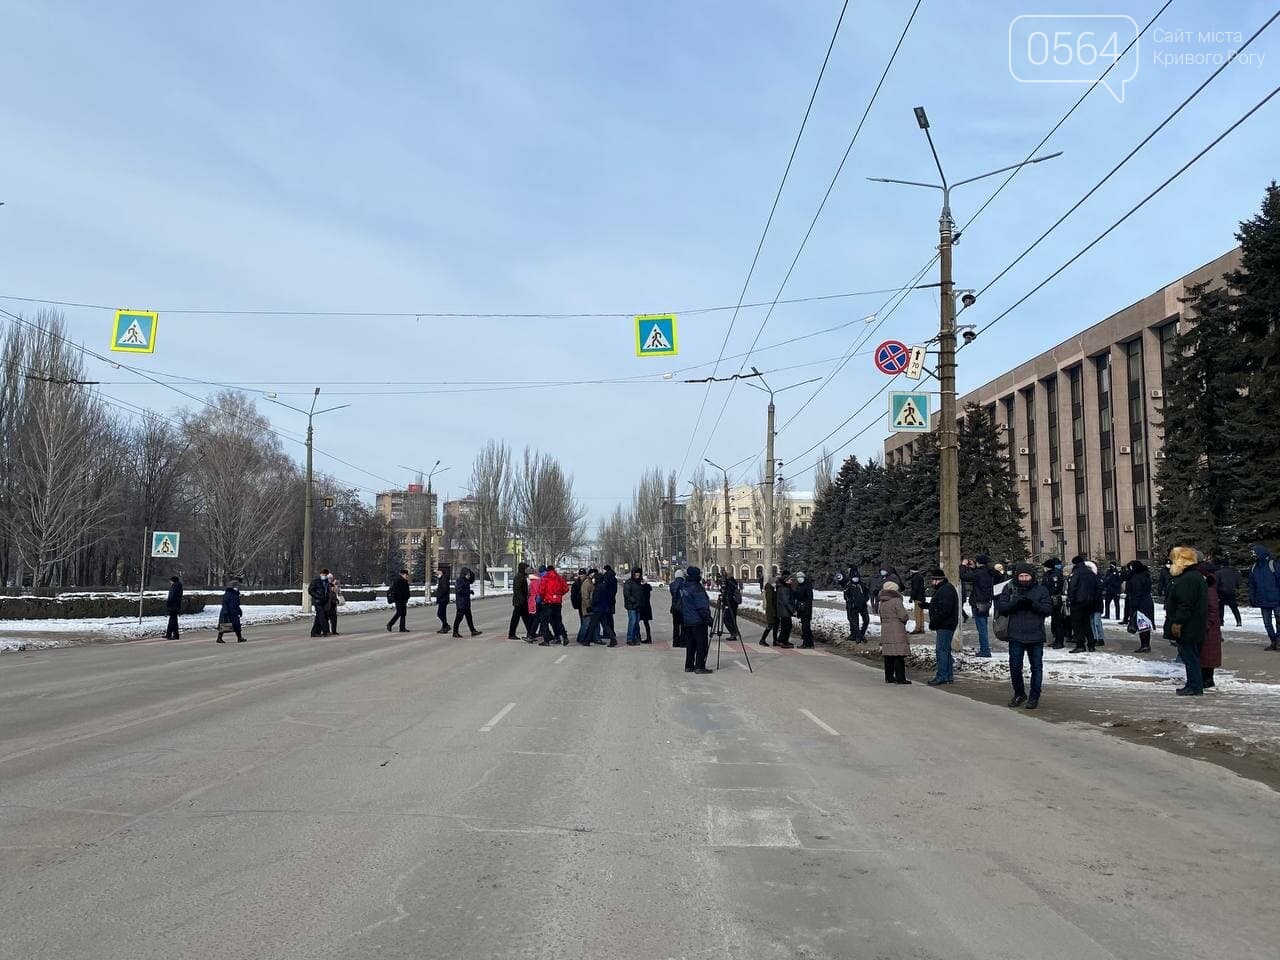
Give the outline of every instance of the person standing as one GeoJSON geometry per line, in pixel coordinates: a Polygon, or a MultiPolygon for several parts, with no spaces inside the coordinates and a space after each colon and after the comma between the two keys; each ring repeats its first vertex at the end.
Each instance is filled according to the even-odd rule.
{"type": "Polygon", "coordinates": [[[171,579],[165,605],[168,616],[168,621],[164,638],[175,640],[179,639],[179,626],[178,617],[181,612],[184,592],[182,581],[178,575],[173,575],[171,579]]]}
{"type": "Polygon", "coordinates": [[[779,622],[779,631],[775,646],[790,650],[794,646],[789,640],[793,627],[793,619],[795,615],[795,595],[796,579],[784,570],[780,575],[776,598],[779,622]]]}
{"type": "Polygon", "coordinates": [[[1072,559],[1072,570],[1069,581],[1067,603],[1075,645],[1068,653],[1094,652],[1095,647],[1092,619],[1095,605],[1098,599],[1099,584],[1097,574],[1086,564],[1084,556],[1078,555],[1072,559]]]}
{"type": "Polygon", "coordinates": [[[795,578],[794,597],[793,605],[801,624],[802,638],[801,649],[812,649],[814,646],[811,626],[813,613],[813,586],[806,576],[804,572],[798,572],[795,578]]]}
{"type": "Polygon", "coordinates": [[[722,622],[724,630],[730,636],[731,640],[739,640],[740,636],[737,619],[737,614],[741,601],[741,587],[730,569],[724,576],[721,588],[720,603],[722,611],[722,622]]]}
{"type": "Polygon", "coordinates": [[[1277,631],[1276,612],[1280,605],[1280,576],[1271,555],[1265,546],[1258,544],[1253,546],[1252,551],[1255,559],[1249,574],[1249,597],[1252,605],[1260,609],[1266,632],[1271,643],[1266,649],[1272,651],[1280,650],[1277,631]]]}
{"type": "Polygon", "coordinates": [[[345,603],[340,590],[340,585],[331,572],[328,576],[329,586],[329,594],[326,607],[327,625],[329,634],[333,636],[339,635],[338,626],[339,607],[345,603]]]}
{"type": "Polygon", "coordinates": [[[536,573],[530,573],[528,580],[527,619],[528,625],[523,639],[530,644],[537,642],[542,634],[544,625],[542,605],[542,580],[546,572],[546,566],[540,566],[536,573]]]}
{"type": "Polygon", "coordinates": [[[617,582],[611,566],[606,565],[591,593],[591,619],[588,627],[589,635],[589,642],[595,642],[601,633],[610,640],[606,646],[617,647],[617,640],[613,625],[613,614],[616,603],[617,582]]]}
{"type": "Polygon", "coordinates": [[[940,568],[935,568],[929,573],[934,595],[929,603],[929,629],[935,632],[935,653],[937,667],[936,676],[927,683],[935,686],[954,682],[954,670],[951,644],[954,633],[959,623],[960,608],[959,595],[940,568]]]}
{"type": "Polygon", "coordinates": [[[1207,619],[1205,637],[1200,650],[1200,662],[1202,678],[1202,689],[1206,690],[1215,688],[1214,671],[1222,665],[1222,629],[1221,598],[1218,588],[1217,571],[1212,563],[1200,563],[1196,568],[1206,582],[1207,592],[1206,615],[1207,619]]]}
{"type": "Polygon", "coordinates": [[[528,567],[526,562],[522,561],[518,563],[513,585],[512,601],[513,611],[511,618],[507,640],[521,639],[516,635],[517,626],[523,626],[526,639],[531,632],[527,617],[527,608],[529,597],[529,586],[528,567]]]}
{"type": "Polygon", "coordinates": [[[1129,633],[1138,635],[1140,644],[1135,653],[1150,652],[1150,624],[1154,624],[1155,618],[1150,574],[1148,568],[1141,561],[1133,560],[1126,564],[1121,574],[1125,589],[1125,614],[1126,628],[1129,633]]]}
{"type": "Polygon", "coordinates": [[[910,641],[905,627],[910,618],[903,603],[897,583],[887,579],[880,586],[881,651],[886,683],[907,684],[912,682],[906,677],[905,666],[906,658],[910,653],[910,641]]]}
{"type": "Polygon", "coordinates": [[[710,600],[701,582],[701,570],[695,566],[689,566],[686,572],[686,581],[681,594],[683,627],[686,642],[685,673],[708,674],[714,672],[705,666],[709,648],[709,628],[712,622],[710,600]]]}
{"type": "Polygon", "coordinates": [[[872,577],[869,584],[869,596],[871,613],[878,616],[881,590],[887,578],[887,570],[880,567],[872,577]]]}
{"type": "Polygon", "coordinates": [[[685,577],[683,571],[677,571],[669,586],[670,598],[670,612],[672,619],[673,647],[684,647],[682,629],[682,611],[680,593],[685,583],[685,577]]]}
{"type": "Polygon", "coordinates": [[[644,631],[644,637],[639,640],[643,644],[652,644],[651,623],[653,617],[651,600],[652,586],[648,581],[642,583],[643,591],[643,596],[639,611],[639,619],[644,631]]]}
{"type": "Polygon", "coordinates": [[[1104,609],[1103,614],[1105,619],[1121,620],[1120,600],[1123,583],[1118,565],[1113,560],[1102,578],[1102,584],[1104,599],[1104,609]],[[1114,608],[1114,616],[1111,615],[1114,608]]]}
{"type": "Polygon", "coordinates": [[[1068,615],[1065,608],[1065,579],[1063,575],[1061,562],[1055,557],[1044,561],[1043,565],[1046,571],[1041,582],[1050,597],[1053,606],[1050,623],[1053,639],[1052,649],[1061,649],[1065,647],[1065,639],[1069,626],[1068,615]]]}
{"type": "Polygon", "coordinates": [[[437,584],[435,594],[437,616],[442,626],[437,632],[443,634],[449,634],[450,628],[447,611],[450,599],[451,567],[443,564],[439,567],[437,584]]]}
{"type": "Polygon", "coordinates": [[[308,595],[311,601],[313,609],[313,623],[310,633],[311,637],[328,636],[328,617],[327,613],[329,592],[328,569],[323,567],[319,574],[311,583],[308,588],[308,595]]]}
{"type": "Polygon", "coordinates": [[[927,596],[923,574],[913,565],[909,570],[909,597],[913,605],[916,633],[923,633],[925,624],[924,616],[927,605],[927,596]]]}
{"type": "MultiPolygon", "coordinates": [[[[868,595],[859,573],[855,567],[843,589],[843,595],[847,617],[850,627],[850,639],[856,644],[864,643],[869,624],[868,607],[868,595]]],[[[897,602],[901,605],[900,595],[897,602]]]]}
{"type": "Polygon", "coordinates": [[[577,638],[578,643],[588,647],[595,639],[592,633],[593,622],[592,617],[592,606],[596,571],[592,568],[587,571],[582,581],[580,592],[579,612],[580,620],[577,638]]]}
{"type": "Polygon", "coordinates": [[[639,621],[639,611],[643,598],[642,580],[643,572],[640,567],[633,567],[623,589],[624,608],[628,619],[626,637],[626,645],[638,645],[640,632],[639,621]]]}
{"type": "Polygon", "coordinates": [[[540,585],[541,605],[541,630],[542,638],[540,645],[545,646],[559,643],[567,646],[568,642],[567,632],[564,626],[562,613],[563,599],[569,585],[553,564],[548,564],[542,577],[540,585]]]}
{"type": "Polygon", "coordinates": [[[221,604],[216,642],[224,643],[223,636],[226,631],[233,632],[239,642],[245,642],[241,626],[242,611],[240,601],[240,579],[233,579],[224,592],[221,604]]]}
{"type": "Polygon", "coordinates": [[[1171,563],[1166,562],[1160,571],[1158,577],[1158,585],[1157,592],[1163,604],[1166,601],[1172,578],[1171,563]]]}
{"type": "Polygon", "coordinates": [[[969,598],[979,642],[978,658],[988,658],[992,657],[989,640],[989,622],[990,612],[994,597],[994,586],[1003,579],[992,565],[990,557],[985,554],[978,554],[974,559],[961,568],[961,580],[969,585],[969,598]]]}
{"type": "Polygon", "coordinates": [[[395,613],[386,626],[387,631],[391,633],[395,624],[399,621],[399,632],[408,632],[406,617],[408,602],[410,598],[410,586],[408,570],[402,570],[388,590],[388,599],[394,605],[395,613]]]}
{"type": "Polygon", "coordinates": [[[1009,619],[1008,637],[1010,674],[1013,696],[1008,707],[1016,708],[1025,704],[1027,709],[1037,709],[1042,692],[1043,672],[1043,653],[1046,640],[1044,623],[1053,611],[1052,599],[1044,586],[1036,582],[1034,568],[1025,562],[1015,565],[1015,575],[1012,582],[993,600],[997,613],[1009,619]],[[1029,698],[1024,684],[1023,659],[1030,660],[1030,694],[1029,698]]]}
{"type": "Polygon", "coordinates": [[[1165,595],[1166,636],[1176,642],[1186,673],[1186,684],[1175,692],[1183,696],[1198,696],[1203,694],[1200,660],[1201,647],[1205,639],[1208,613],[1207,584],[1196,569],[1197,557],[1193,549],[1186,547],[1174,547],[1170,554],[1170,583],[1165,595]]]}
{"type": "Polygon", "coordinates": [[[768,638],[772,635],[776,643],[779,635],[779,619],[776,578],[772,577],[765,582],[763,589],[763,600],[764,616],[766,625],[758,644],[764,646],[769,646],[768,638]]]}
{"type": "Polygon", "coordinates": [[[473,571],[467,567],[463,567],[461,572],[455,583],[455,615],[452,633],[452,637],[460,637],[459,628],[465,618],[472,638],[479,635],[483,632],[476,629],[472,616],[472,586],[475,577],[473,571]]]}
{"type": "Polygon", "coordinates": [[[1238,629],[1243,625],[1237,599],[1240,579],[1238,571],[1232,565],[1224,564],[1216,569],[1215,575],[1219,600],[1219,626],[1225,625],[1225,613],[1228,608],[1233,612],[1238,629]]]}

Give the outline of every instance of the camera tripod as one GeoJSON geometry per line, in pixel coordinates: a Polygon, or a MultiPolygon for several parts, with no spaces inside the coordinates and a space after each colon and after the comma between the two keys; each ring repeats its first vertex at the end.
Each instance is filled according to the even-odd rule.
{"type": "MultiPolygon", "coordinates": [[[[716,670],[720,668],[720,654],[722,637],[724,633],[723,620],[723,605],[717,605],[714,610],[713,621],[709,631],[716,636],[717,643],[716,670]]],[[[738,638],[749,672],[754,673],[745,644],[739,631],[738,638]]]]}

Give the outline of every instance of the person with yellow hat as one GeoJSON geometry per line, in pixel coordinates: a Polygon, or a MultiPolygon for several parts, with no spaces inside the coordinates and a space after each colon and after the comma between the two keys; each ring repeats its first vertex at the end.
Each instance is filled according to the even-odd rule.
{"type": "Polygon", "coordinates": [[[1199,559],[1195,550],[1181,545],[1170,550],[1170,584],[1166,597],[1165,610],[1166,614],[1165,635],[1176,643],[1186,671],[1186,684],[1175,692],[1179,695],[1198,696],[1203,695],[1203,688],[1200,652],[1205,638],[1207,621],[1207,584],[1196,568],[1199,559]]]}

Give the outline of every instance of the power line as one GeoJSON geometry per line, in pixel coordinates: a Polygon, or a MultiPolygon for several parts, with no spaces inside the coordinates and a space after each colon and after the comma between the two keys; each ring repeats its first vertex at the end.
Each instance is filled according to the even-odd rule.
{"type": "MultiPolygon", "coordinates": [[[[795,137],[783,175],[776,191],[770,211],[756,248],[751,264],[723,340],[712,372],[714,376],[723,357],[767,236],[814,102],[847,10],[849,0],[844,0],[826,52],[816,79],[799,128],[795,137]]],[[[677,474],[682,476],[698,432],[710,393],[712,384],[708,383],[701,402],[684,456],[677,474]]]]}

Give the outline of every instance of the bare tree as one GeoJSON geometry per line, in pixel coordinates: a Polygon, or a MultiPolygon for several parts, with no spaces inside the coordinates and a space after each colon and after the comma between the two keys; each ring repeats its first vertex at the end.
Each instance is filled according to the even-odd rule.
{"type": "Polygon", "coordinates": [[[660,575],[661,553],[661,532],[664,491],[666,484],[662,471],[656,466],[645,471],[634,491],[631,513],[631,520],[635,548],[631,560],[643,567],[649,575],[656,577],[660,575]]]}
{"type": "Polygon", "coordinates": [[[706,569],[705,559],[710,546],[713,531],[712,510],[714,498],[720,495],[720,487],[710,480],[704,467],[698,466],[691,479],[692,490],[686,509],[686,536],[688,559],[695,559],[699,567],[706,569]]]}
{"type": "Polygon", "coordinates": [[[524,540],[527,555],[534,560],[547,563],[558,562],[584,539],[586,511],[573,495],[573,482],[555,458],[526,448],[514,479],[513,494],[513,527],[524,540]]]}
{"type": "Polygon", "coordinates": [[[609,516],[599,522],[597,532],[598,547],[601,563],[608,563],[617,567],[629,562],[631,558],[629,554],[630,546],[628,529],[630,520],[622,505],[617,505],[609,516]]]}
{"type": "Polygon", "coordinates": [[[501,555],[512,525],[512,492],[514,484],[511,450],[505,443],[490,439],[475,457],[472,467],[470,482],[472,504],[470,509],[472,525],[478,542],[482,530],[484,542],[474,544],[481,559],[481,569],[478,573],[483,577],[493,558],[501,555]]]}
{"type": "Polygon", "coordinates": [[[824,447],[821,456],[814,468],[814,483],[815,499],[819,501],[834,482],[834,454],[830,452],[824,447]]]}

